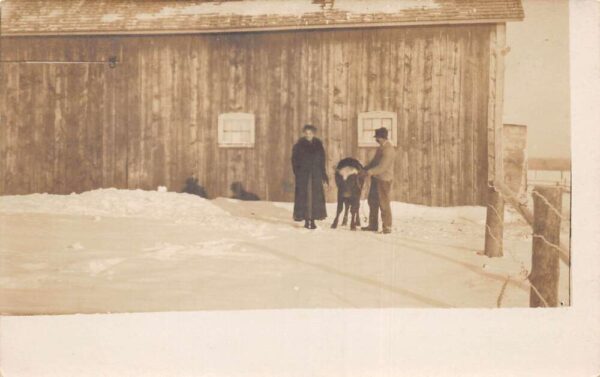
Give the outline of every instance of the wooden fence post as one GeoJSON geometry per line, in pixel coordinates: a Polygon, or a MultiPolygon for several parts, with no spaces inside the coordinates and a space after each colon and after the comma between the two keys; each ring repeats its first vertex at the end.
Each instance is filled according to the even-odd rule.
{"type": "Polygon", "coordinates": [[[529,279],[532,286],[530,294],[530,307],[538,307],[543,306],[556,307],[558,303],[559,259],[559,252],[562,199],[562,190],[558,187],[550,187],[536,186],[533,191],[534,209],[532,252],[532,269],[529,279]]]}
{"type": "Polygon", "coordinates": [[[486,225],[485,239],[484,254],[489,257],[499,257],[503,256],[503,236],[504,214],[504,201],[498,189],[496,189],[492,184],[488,185],[487,200],[486,225]]]}

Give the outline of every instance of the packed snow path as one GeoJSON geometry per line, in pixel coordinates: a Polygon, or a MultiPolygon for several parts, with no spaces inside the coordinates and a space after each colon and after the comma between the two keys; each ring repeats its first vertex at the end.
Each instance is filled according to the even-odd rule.
{"type": "MultiPolygon", "coordinates": [[[[480,207],[434,208],[394,203],[394,231],[391,236],[345,229],[330,230],[331,219],[319,222],[317,231],[307,230],[291,220],[291,203],[245,202],[221,198],[210,201],[191,195],[152,191],[107,189],[66,196],[40,194],[0,197],[0,311],[5,314],[103,313],[108,312],[293,308],[464,307],[528,307],[530,290],[523,280],[523,268],[530,269],[531,249],[530,229],[511,213],[507,214],[504,257],[491,259],[482,255],[485,209],[480,207]]],[[[568,269],[561,271],[561,300],[568,302],[568,269]]],[[[327,209],[332,218],[335,205],[330,204],[327,209]]]]}

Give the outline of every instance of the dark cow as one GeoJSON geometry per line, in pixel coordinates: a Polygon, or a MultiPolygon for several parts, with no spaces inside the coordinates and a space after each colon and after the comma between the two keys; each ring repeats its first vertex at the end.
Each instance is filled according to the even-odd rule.
{"type": "Polygon", "coordinates": [[[347,224],[349,209],[351,214],[351,230],[356,230],[356,227],[360,225],[359,211],[361,194],[364,183],[364,177],[359,173],[364,169],[359,161],[353,158],[345,158],[340,160],[335,169],[335,180],[338,191],[338,203],[336,216],[331,228],[337,228],[339,217],[343,209],[345,209],[342,226],[347,224]]]}
{"type": "Polygon", "coordinates": [[[232,194],[231,198],[246,201],[259,201],[260,199],[257,195],[251,192],[247,191],[246,190],[241,182],[237,181],[238,182],[233,182],[230,187],[232,194]]]}
{"type": "Polygon", "coordinates": [[[199,196],[203,198],[207,198],[207,193],[204,187],[200,185],[199,186],[198,179],[194,177],[190,177],[186,180],[185,185],[182,190],[182,192],[199,196]]]}

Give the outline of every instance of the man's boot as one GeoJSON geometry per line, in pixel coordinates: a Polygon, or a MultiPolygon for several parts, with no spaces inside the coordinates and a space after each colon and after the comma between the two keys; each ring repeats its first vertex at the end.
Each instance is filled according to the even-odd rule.
{"type": "Polygon", "coordinates": [[[378,226],[373,226],[369,225],[365,227],[362,227],[361,230],[364,231],[368,231],[377,232],[378,228],[378,226]]]}

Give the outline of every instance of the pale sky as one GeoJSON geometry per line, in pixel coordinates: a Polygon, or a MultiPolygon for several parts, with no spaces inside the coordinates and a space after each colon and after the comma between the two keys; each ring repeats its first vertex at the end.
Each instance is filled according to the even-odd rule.
{"type": "Polygon", "coordinates": [[[570,112],[569,67],[569,5],[567,0],[523,0],[525,18],[524,22],[512,22],[507,24],[507,44],[511,49],[505,59],[504,123],[523,124],[528,126],[528,157],[570,157],[570,112]]]}

